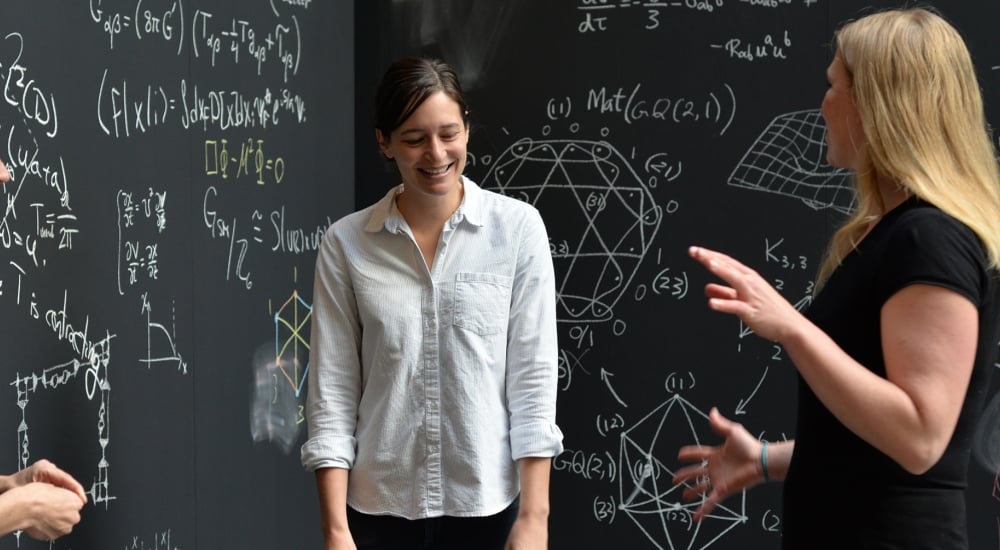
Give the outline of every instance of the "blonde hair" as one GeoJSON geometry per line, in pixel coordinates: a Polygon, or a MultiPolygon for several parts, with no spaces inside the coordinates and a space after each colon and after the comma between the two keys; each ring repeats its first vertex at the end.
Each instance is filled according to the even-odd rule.
{"type": "Polygon", "coordinates": [[[990,132],[985,120],[982,98],[971,57],[960,34],[940,16],[922,7],[876,12],[842,26],[835,35],[836,48],[852,80],[853,93],[865,133],[855,179],[857,194],[856,210],[833,235],[817,280],[820,287],[843,259],[856,246],[872,222],[885,211],[877,181],[889,180],[969,226],[983,242],[991,269],[1000,268],[1000,174],[990,132]]]}

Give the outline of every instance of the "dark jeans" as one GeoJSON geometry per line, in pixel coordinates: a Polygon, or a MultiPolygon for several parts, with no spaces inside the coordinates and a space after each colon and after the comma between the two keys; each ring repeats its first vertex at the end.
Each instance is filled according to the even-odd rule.
{"type": "Polygon", "coordinates": [[[495,515],[483,517],[455,517],[447,516],[416,520],[409,520],[395,516],[366,514],[347,508],[348,524],[358,550],[471,550],[502,550],[518,512],[519,497],[509,507],[495,515]]]}

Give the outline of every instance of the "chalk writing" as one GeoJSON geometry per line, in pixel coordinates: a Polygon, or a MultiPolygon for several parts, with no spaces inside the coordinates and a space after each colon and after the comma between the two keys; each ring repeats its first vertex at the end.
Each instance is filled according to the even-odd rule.
{"type": "Polygon", "coordinates": [[[283,205],[280,210],[272,211],[269,216],[274,236],[274,243],[270,249],[275,252],[289,252],[297,254],[312,253],[318,251],[322,243],[323,237],[333,220],[327,217],[324,223],[308,229],[286,227],[286,209],[283,205]]]}
{"type": "Polygon", "coordinates": [[[306,104],[302,96],[289,89],[281,88],[275,94],[267,87],[257,95],[251,95],[239,90],[200,90],[197,84],[190,85],[186,79],[181,80],[175,94],[162,84],[149,84],[129,87],[128,80],[109,78],[109,70],[104,70],[97,96],[97,115],[98,123],[103,132],[116,138],[128,138],[134,134],[141,135],[170,122],[168,115],[180,108],[180,124],[185,130],[199,125],[206,131],[210,128],[221,131],[237,129],[263,129],[280,124],[287,113],[293,122],[301,124],[306,121],[306,104]]]}
{"type": "Polygon", "coordinates": [[[673,439],[679,436],[694,445],[701,441],[701,429],[692,422],[693,417],[707,421],[707,416],[679,395],[675,395],[649,413],[621,434],[619,489],[619,511],[625,513],[658,549],[689,548],[706,549],[738,525],[746,521],[744,501],[733,507],[733,498],[721,504],[693,530],[691,518],[694,508],[700,505],[700,500],[685,504],[680,494],[688,484],[672,485],[673,472],[664,461],[675,456],[678,445],[673,439]]]}
{"type": "MultiPolygon", "coordinates": [[[[97,415],[97,439],[100,450],[100,457],[95,465],[97,470],[94,480],[87,491],[93,503],[107,505],[116,498],[110,494],[110,467],[106,453],[110,438],[109,408],[111,387],[110,382],[111,341],[117,336],[106,330],[98,341],[90,336],[90,315],[84,316],[82,331],[73,324],[69,309],[68,291],[64,291],[62,305],[59,309],[48,309],[40,316],[34,291],[29,309],[29,317],[43,321],[55,336],[55,341],[67,343],[76,355],[75,359],[26,374],[16,373],[14,380],[9,384],[17,390],[17,405],[21,411],[21,420],[18,430],[18,469],[26,467],[32,462],[27,409],[32,395],[39,391],[52,391],[74,387],[69,383],[74,382],[82,385],[82,389],[88,400],[99,399],[97,415]]],[[[11,264],[23,275],[25,271],[15,264],[11,264]]],[[[16,305],[21,305],[19,291],[16,305]]]]}
{"type": "Polygon", "coordinates": [[[3,80],[3,99],[11,106],[18,110],[26,120],[46,131],[45,135],[50,138],[54,137],[58,134],[59,124],[57,104],[54,95],[45,91],[41,84],[29,74],[28,68],[20,63],[24,52],[24,39],[20,33],[15,32],[6,35],[0,51],[0,76],[3,80]]]}
{"type": "MultiPolygon", "coordinates": [[[[642,83],[637,83],[628,88],[603,86],[589,89],[586,93],[583,102],[585,112],[593,112],[604,115],[619,115],[626,124],[632,124],[644,120],[679,123],[705,123],[720,126],[719,135],[724,134],[732,124],[736,109],[736,96],[732,88],[724,82],[718,93],[711,91],[705,97],[649,97],[641,93],[642,83]]],[[[550,120],[567,119],[574,114],[574,101],[570,96],[559,98],[550,98],[546,105],[546,115],[550,120]]]]}
{"type": "Polygon", "coordinates": [[[124,294],[124,289],[138,284],[141,276],[144,280],[157,280],[159,272],[159,243],[156,239],[166,230],[166,191],[155,191],[148,187],[148,192],[136,198],[133,193],[120,190],[117,194],[116,204],[118,212],[117,220],[118,240],[118,294],[124,294]],[[146,222],[146,242],[139,238],[132,238],[137,233],[142,234],[141,222],[146,222]]]}
{"type": "Polygon", "coordinates": [[[131,540],[123,546],[123,550],[182,550],[172,542],[172,529],[166,529],[166,530],[154,533],[151,542],[134,535],[131,540]]]}
{"type": "Polygon", "coordinates": [[[279,183],[285,178],[285,162],[282,157],[270,158],[264,151],[264,140],[248,138],[239,143],[239,153],[230,152],[228,139],[223,138],[219,140],[205,140],[205,174],[209,176],[217,176],[223,179],[250,176],[252,170],[259,186],[270,182],[279,183]]]}
{"type": "MultiPolygon", "coordinates": [[[[185,3],[181,0],[162,2],[146,0],[90,0],[90,18],[107,36],[109,49],[114,50],[117,41],[133,35],[138,42],[147,39],[159,40],[165,43],[176,41],[176,55],[182,55],[186,44],[195,60],[206,58],[213,68],[225,58],[235,65],[245,62],[253,64],[257,75],[261,75],[266,63],[273,62],[280,69],[285,82],[299,71],[302,45],[298,18],[294,15],[284,22],[259,24],[242,17],[218,15],[214,12],[196,9],[191,14],[190,21],[185,21],[185,3]],[[149,5],[159,5],[155,9],[149,5]]],[[[277,10],[271,10],[278,17],[277,10]]]]}
{"type": "MultiPolygon", "coordinates": [[[[226,268],[226,281],[234,277],[242,281],[246,290],[250,290],[253,286],[252,274],[244,264],[248,252],[250,248],[250,238],[240,236],[239,229],[236,218],[224,218],[218,215],[217,211],[209,206],[218,195],[218,191],[213,185],[206,189],[203,202],[203,220],[205,225],[210,231],[210,236],[214,239],[228,239],[228,250],[226,268]]],[[[259,223],[260,215],[256,212],[251,218],[251,224],[259,223]]]]}
{"type": "Polygon", "coordinates": [[[770,34],[766,34],[759,42],[755,43],[739,38],[731,38],[723,44],[711,44],[711,48],[723,50],[729,58],[751,62],[768,59],[783,60],[788,58],[787,51],[792,44],[787,30],[777,39],[770,34]]]}
{"type": "Polygon", "coordinates": [[[627,159],[611,144],[603,141],[569,140],[535,140],[526,138],[516,142],[499,156],[483,181],[485,186],[535,205],[545,214],[545,205],[559,206],[574,205],[578,211],[575,223],[549,228],[553,257],[557,267],[558,319],[563,322],[600,322],[612,319],[614,306],[628,287],[658,230],[663,215],[642,178],[638,176],[627,159]],[[594,168],[592,172],[583,173],[563,168],[570,165],[594,168]],[[526,174],[546,174],[544,179],[525,179],[526,174]]]}
{"type": "Polygon", "coordinates": [[[269,351],[265,345],[255,355],[253,367],[255,384],[250,413],[251,432],[254,442],[267,441],[278,445],[285,453],[289,453],[298,439],[304,420],[304,398],[302,394],[309,370],[309,340],[312,306],[294,289],[291,295],[274,311],[269,301],[269,311],[273,311],[274,341],[269,351]]]}

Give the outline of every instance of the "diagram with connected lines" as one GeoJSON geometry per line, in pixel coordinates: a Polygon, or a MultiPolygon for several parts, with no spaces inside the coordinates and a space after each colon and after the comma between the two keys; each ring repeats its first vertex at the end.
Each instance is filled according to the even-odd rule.
{"type": "Polygon", "coordinates": [[[609,143],[602,141],[568,140],[535,140],[526,137],[513,144],[496,159],[482,185],[534,205],[544,215],[559,212],[559,224],[547,224],[557,276],[558,315],[559,321],[579,323],[603,322],[612,319],[614,307],[629,285],[655,237],[662,219],[662,208],[656,205],[650,192],[625,158],[609,143]]]}
{"type": "MultiPolygon", "coordinates": [[[[111,390],[108,365],[110,358],[106,351],[102,351],[92,363],[84,363],[77,359],[43,369],[39,372],[23,375],[18,374],[10,385],[15,387],[17,394],[17,404],[21,412],[21,421],[17,430],[18,440],[18,470],[22,469],[30,465],[33,461],[30,451],[30,442],[27,409],[33,393],[44,391],[58,391],[61,387],[76,383],[81,377],[88,400],[92,400],[99,395],[99,403],[96,415],[97,427],[97,436],[101,455],[97,465],[97,475],[87,492],[94,504],[107,506],[115,497],[110,494],[110,467],[107,457],[107,448],[110,442],[110,394],[111,390]]],[[[113,335],[109,336],[99,344],[104,350],[113,335]]]]}
{"type": "Polygon", "coordinates": [[[774,118],[752,145],[731,174],[728,181],[729,185],[757,190],[796,198],[816,210],[829,208],[846,213],[850,211],[855,199],[847,170],[831,167],[826,161],[825,125],[819,110],[804,110],[785,114],[774,118]]]}
{"type": "Polygon", "coordinates": [[[302,393],[308,376],[309,366],[309,339],[311,323],[312,306],[302,298],[296,290],[273,314],[274,340],[255,354],[253,366],[255,385],[254,398],[251,404],[251,434],[255,442],[268,441],[276,444],[286,452],[290,452],[298,438],[303,420],[302,393]]]}
{"type": "Polygon", "coordinates": [[[676,457],[677,450],[684,444],[701,444],[703,439],[695,425],[704,426],[708,424],[707,415],[676,394],[621,434],[619,457],[619,510],[624,512],[659,550],[701,550],[709,547],[738,525],[747,522],[745,510],[745,494],[741,495],[735,508],[722,503],[699,522],[692,521],[693,513],[702,501],[684,502],[681,495],[687,483],[673,485],[674,471],[664,461],[676,457]]]}

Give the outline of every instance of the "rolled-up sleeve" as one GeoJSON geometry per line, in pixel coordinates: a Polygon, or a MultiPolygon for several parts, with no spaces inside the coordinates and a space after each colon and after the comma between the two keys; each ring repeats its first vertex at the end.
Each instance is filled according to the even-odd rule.
{"type": "Polygon", "coordinates": [[[304,467],[310,471],[327,467],[353,468],[356,453],[355,433],[361,388],[360,340],[361,330],[356,300],[353,294],[347,254],[337,236],[337,230],[352,230],[349,226],[335,224],[327,232],[317,258],[311,318],[310,359],[306,405],[306,417],[309,437],[301,449],[301,460],[304,467]]]}
{"type": "Polygon", "coordinates": [[[563,451],[562,434],[556,423],[556,408],[558,377],[558,350],[554,269],[545,226],[537,210],[531,209],[521,228],[522,232],[512,293],[507,346],[508,362],[506,384],[510,415],[510,441],[512,458],[516,460],[525,457],[554,457],[563,451]]]}

